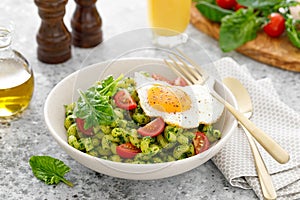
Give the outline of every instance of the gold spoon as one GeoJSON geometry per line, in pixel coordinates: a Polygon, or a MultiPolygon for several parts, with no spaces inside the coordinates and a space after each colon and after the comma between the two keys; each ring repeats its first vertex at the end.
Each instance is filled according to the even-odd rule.
{"type": "MultiPolygon", "coordinates": [[[[271,177],[267,169],[259,151],[254,140],[250,134],[244,127],[241,123],[241,126],[244,130],[251,148],[255,163],[255,165],[257,173],[260,183],[263,195],[266,199],[276,199],[277,195],[274,187],[272,181],[271,177]]],[[[239,110],[240,112],[244,114],[245,117],[249,118],[252,116],[253,110],[251,99],[249,94],[245,87],[242,85],[240,81],[234,78],[224,78],[223,83],[230,89],[232,93],[235,97],[238,104],[239,110]]]]}

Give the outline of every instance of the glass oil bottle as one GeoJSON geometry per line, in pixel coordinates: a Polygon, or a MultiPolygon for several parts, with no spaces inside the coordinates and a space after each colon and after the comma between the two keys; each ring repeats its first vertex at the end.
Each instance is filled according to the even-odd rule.
{"type": "Polygon", "coordinates": [[[16,51],[11,48],[12,32],[9,28],[0,26],[0,118],[9,118],[15,116],[20,113],[27,108],[31,100],[33,94],[34,86],[34,78],[32,69],[28,62],[20,53],[16,51]]]}

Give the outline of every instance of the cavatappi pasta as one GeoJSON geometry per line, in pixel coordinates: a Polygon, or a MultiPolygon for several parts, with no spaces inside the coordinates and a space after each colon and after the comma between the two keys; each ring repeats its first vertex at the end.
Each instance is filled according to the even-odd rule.
{"type": "Polygon", "coordinates": [[[64,124],[66,131],[68,144],[77,149],[90,155],[117,162],[136,163],[153,163],[168,162],[186,158],[194,155],[197,153],[195,145],[196,132],[203,132],[209,143],[212,143],[221,138],[221,134],[220,131],[213,129],[213,125],[201,125],[197,128],[191,129],[185,129],[175,126],[169,125],[165,125],[163,132],[155,137],[147,136],[143,136],[137,132],[138,128],[150,122],[152,119],[145,114],[139,105],[139,100],[135,90],[134,80],[130,78],[124,78],[118,85],[118,90],[122,89],[126,89],[137,103],[137,107],[133,110],[127,111],[116,106],[113,100],[110,101],[114,109],[116,120],[109,125],[100,125],[92,127],[92,134],[88,135],[80,132],[76,123],[74,112],[76,106],[76,102],[70,104],[65,106],[65,119],[64,124]],[[118,146],[126,143],[131,143],[139,152],[132,158],[125,158],[120,156],[116,150],[118,146]]]}

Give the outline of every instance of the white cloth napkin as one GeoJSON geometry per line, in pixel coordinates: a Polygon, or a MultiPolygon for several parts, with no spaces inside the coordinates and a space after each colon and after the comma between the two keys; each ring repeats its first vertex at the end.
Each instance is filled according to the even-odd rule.
{"type": "MultiPolygon", "coordinates": [[[[254,113],[250,120],[263,130],[282,146],[290,155],[290,161],[285,164],[280,164],[276,161],[257,143],[260,151],[267,167],[270,173],[279,199],[300,199],[300,114],[296,112],[282,102],[273,87],[270,79],[254,80],[245,66],[241,66],[232,59],[226,57],[215,62],[216,67],[221,77],[221,78],[230,77],[234,77],[240,80],[250,93],[254,109],[254,113]]],[[[246,137],[241,127],[238,127],[226,145],[222,149],[212,160],[232,186],[240,187],[246,189],[253,189],[259,198],[263,198],[254,163],[251,150],[246,137]]]]}

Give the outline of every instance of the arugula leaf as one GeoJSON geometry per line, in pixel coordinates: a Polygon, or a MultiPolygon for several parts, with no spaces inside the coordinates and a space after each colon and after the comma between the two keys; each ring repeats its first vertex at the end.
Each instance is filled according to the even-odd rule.
{"type": "Polygon", "coordinates": [[[197,3],[198,2],[205,2],[216,5],[216,0],[192,0],[192,1],[197,3]]]}
{"type": "Polygon", "coordinates": [[[233,11],[226,9],[224,9],[220,7],[217,5],[210,3],[206,1],[198,1],[196,5],[196,7],[201,13],[204,16],[210,20],[216,22],[221,22],[221,19],[225,16],[233,13],[233,11]]]}
{"type": "Polygon", "coordinates": [[[292,20],[294,19],[290,16],[286,21],[285,23],[287,34],[288,37],[290,41],[295,47],[300,48],[300,32],[296,30],[295,26],[296,20],[292,20]]]}
{"type": "Polygon", "coordinates": [[[100,82],[98,82],[97,88],[96,88],[98,92],[102,95],[109,96],[113,96],[116,90],[116,87],[120,79],[121,80],[123,77],[123,75],[122,75],[116,79],[116,82],[112,76],[107,77],[107,78],[100,82]]]}
{"type": "Polygon", "coordinates": [[[65,174],[70,171],[70,168],[61,161],[57,159],[53,158],[49,156],[33,156],[29,159],[29,163],[32,169],[34,175],[39,179],[43,181],[47,184],[49,185],[53,184],[57,184],[61,181],[68,185],[69,186],[73,187],[73,183],[72,183],[64,178],[65,174]]]}
{"type": "Polygon", "coordinates": [[[275,6],[275,5],[280,3],[284,0],[237,0],[238,3],[247,7],[257,8],[270,7],[275,6]]]}
{"type": "Polygon", "coordinates": [[[222,18],[220,30],[220,37],[219,41],[220,47],[224,52],[228,52],[235,49],[249,41],[255,39],[257,35],[257,31],[259,30],[262,23],[262,18],[257,17],[256,14],[252,8],[247,8],[249,9],[241,9],[231,15],[228,15],[223,18],[222,18]]]}
{"type": "Polygon", "coordinates": [[[108,77],[90,88],[85,92],[79,91],[80,97],[77,102],[76,108],[74,113],[76,117],[80,118],[85,120],[84,128],[87,129],[94,126],[101,125],[108,125],[112,123],[115,119],[115,114],[112,106],[110,103],[111,97],[115,94],[118,82],[124,77],[121,74],[116,80],[111,76],[108,77]]]}
{"type": "Polygon", "coordinates": [[[281,9],[280,13],[284,15],[284,14],[289,12],[289,7],[299,5],[299,4],[300,3],[295,0],[237,0],[238,3],[247,7],[255,8],[257,11],[261,13],[261,15],[266,17],[273,12],[279,12],[280,8],[281,9]]]}

